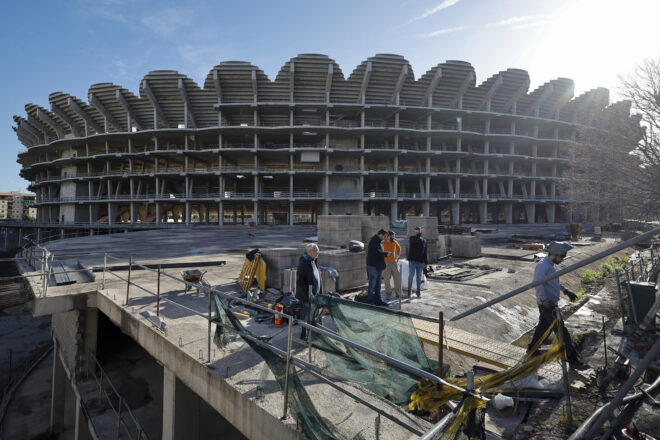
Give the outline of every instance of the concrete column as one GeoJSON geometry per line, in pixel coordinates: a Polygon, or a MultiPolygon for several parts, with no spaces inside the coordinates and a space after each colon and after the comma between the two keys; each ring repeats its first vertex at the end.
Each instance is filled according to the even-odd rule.
{"type": "Polygon", "coordinates": [[[422,203],[423,215],[426,216],[430,216],[430,201],[423,201],[422,203]]]}
{"type": "Polygon", "coordinates": [[[51,390],[50,421],[50,433],[57,433],[63,429],[64,425],[65,395],[67,377],[59,353],[59,344],[54,337],[53,364],[51,390]]]}
{"type": "Polygon", "coordinates": [[[479,205],[479,213],[480,223],[485,224],[489,223],[488,222],[487,207],[487,202],[480,202],[479,205]]]}
{"type": "Polygon", "coordinates": [[[535,203],[531,202],[533,203],[525,203],[525,207],[527,218],[529,224],[534,224],[535,222],[535,203]]]}
{"type": "Polygon", "coordinates": [[[98,316],[98,308],[94,307],[89,307],[85,309],[85,332],[84,337],[85,357],[89,371],[93,373],[96,371],[96,363],[91,358],[88,353],[94,356],[97,354],[98,316]]]}
{"type": "Polygon", "coordinates": [[[398,203],[397,201],[393,201],[391,202],[390,215],[391,221],[399,219],[398,218],[398,203]]]}
{"type": "Polygon", "coordinates": [[[554,223],[555,221],[555,211],[556,207],[554,203],[547,203],[545,206],[547,219],[548,223],[554,223]]]}
{"type": "Polygon", "coordinates": [[[187,201],[185,203],[185,223],[188,224],[190,223],[190,216],[191,212],[190,207],[190,203],[191,202],[187,201]]]}
{"type": "Polygon", "coordinates": [[[328,201],[324,201],[323,203],[322,212],[323,215],[328,215],[329,213],[329,203],[328,201]]]}
{"type": "Polygon", "coordinates": [[[260,225],[258,212],[259,206],[257,201],[254,201],[253,204],[253,210],[254,216],[253,216],[255,224],[258,225],[259,223],[260,225]]]}
{"type": "Polygon", "coordinates": [[[161,215],[160,202],[155,202],[156,208],[156,214],[155,212],[156,218],[156,224],[160,224],[161,220],[161,215]]]}
{"type": "Polygon", "coordinates": [[[289,203],[289,225],[293,226],[294,224],[294,203],[295,202],[291,201],[289,203]]]}
{"type": "Polygon", "coordinates": [[[175,421],[176,397],[176,377],[173,371],[163,366],[163,375],[164,379],[163,388],[163,415],[162,419],[163,423],[162,430],[162,440],[175,440],[175,421]]]}
{"type": "Polygon", "coordinates": [[[221,200],[218,204],[218,224],[222,226],[223,224],[224,226],[224,212],[223,203],[221,200]]]}
{"type": "Polygon", "coordinates": [[[512,224],[513,209],[513,205],[512,202],[506,202],[504,205],[505,223],[508,224],[512,224]]]}
{"type": "Polygon", "coordinates": [[[452,224],[460,224],[461,220],[460,215],[460,202],[455,201],[451,201],[451,208],[452,224]]]}

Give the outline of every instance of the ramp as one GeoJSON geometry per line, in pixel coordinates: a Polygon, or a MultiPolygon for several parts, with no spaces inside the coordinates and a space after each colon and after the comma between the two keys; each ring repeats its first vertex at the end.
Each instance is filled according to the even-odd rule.
{"type": "MultiPolygon", "coordinates": [[[[445,325],[444,332],[447,341],[443,341],[445,349],[486,363],[500,368],[507,369],[512,367],[525,355],[526,349],[498,341],[453,327],[445,325]]],[[[438,347],[438,324],[412,318],[413,324],[421,341],[438,347]]],[[[562,376],[560,364],[556,363],[551,363],[544,366],[538,371],[539,377],[547,379],[552,382],[560,381],[562,376]]]]}
{"type": "Polygon", "coordinates": [[[76,283],[76,278],[72,277],[70,273],[68,273],[68,266],[61,262],[52,262],[52,269],[56,284],[57,285],[64,285],[76,283]]]}

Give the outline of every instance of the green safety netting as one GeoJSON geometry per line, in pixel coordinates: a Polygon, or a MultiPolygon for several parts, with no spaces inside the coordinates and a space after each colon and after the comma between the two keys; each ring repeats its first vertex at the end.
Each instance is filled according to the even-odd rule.
{"type": "MultiPolygon", "coordinates": [[[[302,382],[296,373],[294,367],[290,364],[289,375],[289,402],[292,411],[300,422],[304,433],[309,438],[320,440],[329,440],[339,438],[338,434],[328,426],[317,411],[302,382]]],[[[258,354],[262,357],[283,391],[285,384],[286,361],[272,351],[247,338],[242,339],[258,354]]],[[[218,296],[214,294],[215,321],[233,327],[242,336],[248,336],[269,343],[276,335],[261,337],[246,329],[232,313],[228,313],[228,307],[218,296]]],[[[225,329],[217,324],[214,339],[215,344],[219,347],[224,347],[229,337],[225,329]]]]}
{"type": "MultiPolygon", "coordinates": [[[[320,295],[313,298],[312,309],[313,322],[318,322],[320,316],[328,311],[337,333],[344,338],[397,360],[431,373],[437,372],[438,363],[426,356],[422,343],[419,339],[410,317],[397,311],[325,295],[320,295]]],[[[337,376],[350,380],[383,397],[398,405],[404,405],[410,402],[410,397],[415,390],[420,377],[391,365],[382,360],[363,351],[349,346],[323,335],[312,333],[313,346],[324,351],[327,362],[326,368],[337,376]]],[[[444,368],[448,376],[448,366],[444,368]]]]}

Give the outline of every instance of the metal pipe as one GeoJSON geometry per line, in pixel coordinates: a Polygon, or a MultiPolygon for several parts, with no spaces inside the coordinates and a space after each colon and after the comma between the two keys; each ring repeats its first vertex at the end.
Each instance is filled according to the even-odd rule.
{"type": "Polygon", "coordinates": [[[622,294],[621,289],[620,275],[617,268],[616,270],[615,268],[615,274],[617,286],[618,299],[619,301],[620,311],[622,319],[622,323],[625,324],[626,320],[625,311],[624,307],[622,294]]]}
{"type": "Polygon", "coordinates": [[[555,314],[557,322],[557,336],[560,346],[562,346],[564,350],[564,354],[561,358],[562,377],[564,389],[564,394],[566,401],[567,426],[566,428],[568,432],[572,429],[572,410],[570,396],[570,387],[568,379],[565,356],[566,350],[566,342],[564,341],[563,332],[564,328],[562,316],[559,307],[555,307],[555,314]]]}
{"type": "Polygon", "coordinates": [[[283,420],[287,418],[288,406],[289,375],[290,364],[291,360],[292,331],[292,319],[288,319],[288,337],[287,341],[286,364],[285,376],[284,397],[283,414],[282,418],[283,420]]]}
{"type": "Polygon", "coordinates": [[[608,366],[607,355],[607,350],[606,335],[605,320],[603,315],[602,317],[602,326],[604,350],[604,360],[606,370],[608,366]]]}
{"type": "Polygon", "coordinates": [[[635,370],[622,386],[612,400],[594,412],[569,438],[569,440],[581,440],[587,438],[593,438],[595,434],[603,424],[607,420],[612,416],[614,409],[623,403],[627,403],[637,399],[645,395],[645,393],[653,393],[660,385],[660,376],[657,377],[653,384],[648,387],[644,392],[641,391],[631,396],[624,397],[627,392],[633,387],[635,383],[644,372],[651,362],[655,360],[660,353],[660,339],[657,339],[650,351],[646,355],[635,370]]]}
{"type": "Polygon", "coordinates": [[[660,234],[660,227],[659,227],[614,246],[611,248],[593,255],[572,265],[558,271],[540,280],[536,281],[515,289],[509,292],[480,305],[470,309],[451,318],[451,321],[457,321],[474,313],[526,291],[531,288],[539,285],[591,263],[635,244],[646,239],[654,236],[660,234]]]}
{"type": "Polygon", "coordinates": [[[103,273],[102,280],[102,289],[105,290],[105,279],[106,275],[107,259],[107,253],[104,253],[103,273]]]}
{"type": "Polygon", "coordinates": [[[455,418],[463,403],[462,401],[460,404],[444,417],[429,431],[419,438],[419,440],[435,440],[439,434],[443,432],[455,418]]]}
{"type": "MultiPolygon", "coordinates": [[[[211,317],[212,311],[212,292],[206,288],[206,292],[208,297],[208,320],[207,343],[207,358],[209,365],[211,362],[211,343],[212,315],[211,317]]],[[[160,285],[158,291],[158,300],[160,296],[160,289],[160,285]]]]}
{"type": "Polygon", "coordinates": [[[441,310],[439,313],[439,323],[438,346],[438,376],[442,379],[444,370],[443,367],[443,354],[444,348],[443,344],[444,326],[444,315],[441,310]]]}
{"type": "MultiPolygon", "coordinates": [[[[627,271],[626,270],[626,275],[627,283],[626,285],[628,293],[630,307],[632,311],[632,315],[634,319],[634,321],[637,325],[639,323],[636,310],[631,287],[631,280],[627,271]]],[[[632,265],[631,267],[631,274],[632,272],[632,265]]]]}

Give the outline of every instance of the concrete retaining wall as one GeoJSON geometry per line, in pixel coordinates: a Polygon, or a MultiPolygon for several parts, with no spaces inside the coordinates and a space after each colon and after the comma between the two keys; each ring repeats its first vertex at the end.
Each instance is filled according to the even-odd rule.
{"type": "Polygon", "coordinates": [[[360,240],[362,236],[362,216],[346,215],[319,215],[317,218],[317,233],[320,245],[347,246],[350,240],[360,240]]]}
{"type": "Polygon", "coordinates": [[[449,245],[452,255],[458,257],[473,258],[481,256],[481,239],[479,234],[474,235],[448,235],[449,245]]]}
{"type": "Polygon", "coordinates": [[[407,235],[411,237],[414,233],[414,228],[418,226],[424,226],[423,236],[428,239],[437,239],[439,234],[438,233],[438,222],[437,217],[429,216],[416,216],[406,215],[407,225],[407,235]]]}

